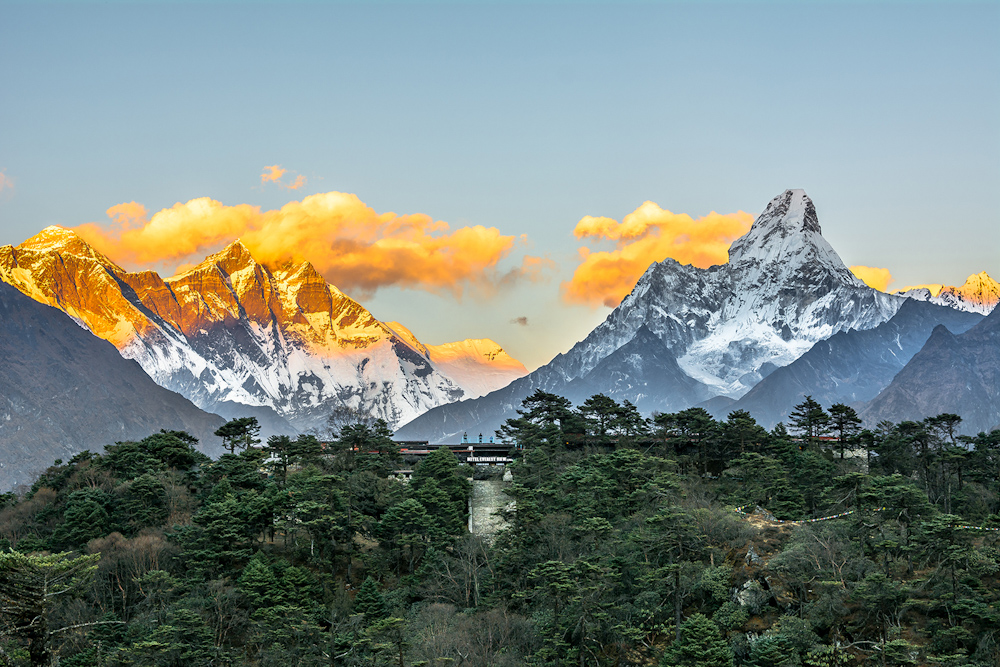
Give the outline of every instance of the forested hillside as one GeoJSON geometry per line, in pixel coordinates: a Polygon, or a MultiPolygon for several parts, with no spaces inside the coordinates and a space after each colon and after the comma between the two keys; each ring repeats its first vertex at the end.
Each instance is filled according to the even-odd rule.
{"type": "Polygon", "coordinates": [[[538,391],[499,434],[517,443],[506,528],[488,540],[466,532],[471,471],[443,448],[421,460],[408,484],[393,478],[393,471],[406,467],[383,422],[348,424],[327,444],[308,436],[255,442],[254,420],[234,420],[224,430],[230,452],[213,461],[198,453],[187,433],[165,431],[55,463],[24,494],[3,496],[0,519],[0,661],[9,665],[352,665],[441,666],[672,665],[774,667],[781,665],[997,665],[1000,661],[1000,431],[957,437],[958,417],[946,414],[862,431],[854,411],[845,405],[823,407],[808,398],[795,409],[790,424],[767,432],[742,410],[719,422],[699,408],[643,419],[634,406],[597,395],[577,408],[561,397],[538,391]]]}

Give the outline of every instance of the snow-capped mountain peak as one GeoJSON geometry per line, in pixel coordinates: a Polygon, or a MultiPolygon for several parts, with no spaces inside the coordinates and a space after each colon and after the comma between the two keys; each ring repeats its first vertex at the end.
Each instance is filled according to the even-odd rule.
{"type": "Polygon", "coordinates": [[[833,275],[838,282],[857,287],[864,286],[863,282],[856,278],[823,236],[815,206],[803,190],[795,189],[786,191],[770,201],[765,209],[756,219],[748,233],[733,243],[729,252],[729,264],[739,273],[750,272],[749,278],[773,282],[782,282],[804,271],[808,272],[819,266],[833,275]]]}
{"type": "Polygon", "coordinates": [[[114,267],[114,263],[109,260],[89,245],[73,231],[56,225],[52,225],[45,228],[19,245],[19,249],[38,253],[47,252],[56,252],[66,255],[70,255],[88,260],[93,260],[106,267],[114,267]]]}
{"type": "Polygon", "coordinates": [[[813,236],[823,237],[814,205],[810,198],[801,190],[786,190],[783,194],[771,200],[763,212],[757,217],[748,233],[733,243],[729,252],[731,264],[745,257],[758,256],[766,249],[771,253],[776,249],[786,248],[790,244],[794,246],[803,245],[813,241],[813,236]]]}
{"type": "Polygon", "coordinates": [[[410,330],[399,322],[391,321],[383,323],[391,332],[413,348],[419,354],[430,360],[430,353],[427,346],[420,342],[410,330]]]}
{"type": "Polygon", "coordinates": [[[977,274],[970,275],[964,284],[960,287],[944,287],[938,295],[936,299],[948,301],[945,305],[987,314],[991,313],[1000,300],[1000,285],[984,271],[977,274]]]}

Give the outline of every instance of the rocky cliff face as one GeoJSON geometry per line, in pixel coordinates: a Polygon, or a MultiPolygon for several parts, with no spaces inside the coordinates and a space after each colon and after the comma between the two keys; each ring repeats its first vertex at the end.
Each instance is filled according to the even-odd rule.
{"type": "MultiPolygon", "coordinates": [[[[662,345],[654,361],[644,362],[641,355],[626,355],[630,366],[627,375],[653,377],[662,369],[687,393],[675,392],[660,400],[664,408],[710,395],[740,397],[774,368],[789,364],[818,342],[846,329],[869,329],[891,319],[905,298],[874,291],[855,277],[823,237],[814,205],[802,190],[789,190],[774,198],[757,218],[749,232],[731,246],[729,263],[702,270],[670,259],[651,265],[622,303],[580,343],[539,370],[482,399],[436,408],[399,430],[400,436],[434,438],[462,432],[492,431],[513,414],[520,402],[537,388],[563,394],[632,340],[644,326],[662,345]],[[689,380],[681,382],[663,355],[669,356],[689,380]]],[[[623,375],[604,365],[600,373],[621,388],[623,375]]],[[[586,383],[591,393],[614,390],[596,379],[586,383]]],[[[645,390],[639,387],[619,393],[636,403],[645,390]]]]}
{"type": "Polygon", "coordinates": [[[402,336],[326,281],[309,263],[263,266],[237,241],[186,272],[164,280],[152,271],[129,273],[101,255],[68,230],[52,226],[18,246],[0,248],[0,277],[37,301],[60,308],[98,336],[112,342],[124,357],[136,360],[158,384],[185,395],[200,406],[225,413],[239,412],[240,404],[273,411],[301,430],[320,425],[333,406],[344,405],[375,414],[393,425],[411,419],[431,407],[462,398],[479,369],[479,391],[495,389],[518,375],[517,363],[487,340],[498,352],[492,357],[455,354],[449,363],[464,362],[462,378],[453,378],[435,365],[431,351],[408,332],[402,336]]]}
{"type": "Polygon", "coordinates": [[[6,284],[0,282],[0,493],[20,484],[28,484],[57,458],[68,459],[86,448],[99,453],[105,446],[119,441],[140,439],[162,429],[187,431],[200,440],[199,449],[210,455],[221,455],[221,440],[212,433],[225,422],[220,416],[204,412],[182,396],[158,386],[134,361],[123,359],[112,345],[93,336],[59,310],[36,302],[6,284]]]}

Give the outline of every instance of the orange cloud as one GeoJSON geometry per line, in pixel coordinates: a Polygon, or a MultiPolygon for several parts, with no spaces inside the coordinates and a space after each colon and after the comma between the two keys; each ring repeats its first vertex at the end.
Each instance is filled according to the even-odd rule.
{"type": "Polygon", "coordinates": [[[885,292],[888,286],[894,280],[889,270],[885,268],[877,268],[859,265],[849,267],[853,274],[870,287],[880,291],[885,292]]]}
{"type": "Polygon", "coordinates": [[[517,244],[515,237],[502,235],[497,228],[476,225],[451,230],[448,224],[421,214],[378,213],[352,194],[331,192],[309,196],[287,204],[280,209],[263,211],[258,207],[244,204],[228,206],[209,198],[199,198],[159,211],[150,218],[127,217],[145,209],[134,203],[120,205],[107,210],[115,223],[109,228],[91,222],[74,230],[98,250],[116,261],[143,266],[196,260],[238,237],[260,262],[273,263],[308,260],[332,283],[347,292],[370,295],[380,288],[392,286],[450,292],[460,297],[466,285],[487,293],[514,280],[540,280],[551,262],[543,258],[525,257],[521,266],[501,274],[496,266],[517,244]]]}
{"type": "Polygon", "coordinates": [[[287,170],[282,168],[278,165],[273,165],[271,166],[265,166],[260,178],[262,186],[268,182],[278,182],[287,170]]]}
{"type": "Polygon", "coordinates": [[[13,180],[4,173],[6,172],[0,171],[0,193],[5,189],[14,189],[13,180]]]}
{"type": "Polygon", "coordinates": [[[713,212],[696,220],[685,214],[675,214],[648,200],[620,222],[610,218],[586,216],[577,224],[574,233],[577,238],[588,238],[592,241],[615,241],[615,250],[592,251],[585,246],[578,249],[581,261],[571,280],[562,284],[563,299],[569,302],[616,307],[650,265],[669,257],[681,263],[703,268],[727,262],[730,244],[748,232],[755,218],[749,213],[720,214],[713,212]]]}
{"type": "Polygon", "coordinates": [[[920,284],[916,285],[906,286],[895,290],[891,293],[897,294],[916,289],[928,289],[931,293],[932,296],[936,297],[942,290],[944,286],[941,284],[920,284]]]}
{"type": "Polygon", "coordinates": [[[112,220],[117,228],[124,230],[135,227],[144,223],[146,219],[147,213],[145,206],[134,201],[126,203],[118,204],[107,209],[106,213],[112,220]]]}

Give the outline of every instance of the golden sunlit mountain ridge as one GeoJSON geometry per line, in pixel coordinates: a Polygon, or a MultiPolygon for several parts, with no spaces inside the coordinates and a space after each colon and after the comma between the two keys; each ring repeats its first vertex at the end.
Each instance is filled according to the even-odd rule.
{"type": "Polygon", "coordinates": [[[157,383],[180,392],[207,410],[221,402],[270,407],[298,428],[316,427],[335,404],[370,411],[394,424],[439,404],[494,389],[527,372],[521,364],[493,351],[501,347],[489,340],[485,353],[481,346],[457,344],[468,355],[457,377],[452,377],[411,334],[403,338],[358,303],[327,282],[309,262],[260,264],[239,240],[178,275],[165,279],[151,271],[128,272],[99,253],[71,231],[52,226],[19,245],[0,248],[0,277],[37,301],[60,308],[96,335],[114,344],[125,357],[135,359],[157,383]],[[483,374],[471,384],[467,375],[483,374]]]}

